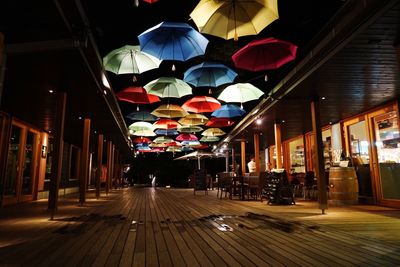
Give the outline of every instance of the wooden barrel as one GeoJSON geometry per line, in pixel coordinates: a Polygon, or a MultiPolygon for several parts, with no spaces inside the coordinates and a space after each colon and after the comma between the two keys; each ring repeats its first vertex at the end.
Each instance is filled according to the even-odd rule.
{"type": "Polygon", "coordinates": [[[343,204],[358,204],[358,183],[356,173],[354,167],[331,167],[329,173],[329,202],[332,204],[342,205],[343,204]]]}

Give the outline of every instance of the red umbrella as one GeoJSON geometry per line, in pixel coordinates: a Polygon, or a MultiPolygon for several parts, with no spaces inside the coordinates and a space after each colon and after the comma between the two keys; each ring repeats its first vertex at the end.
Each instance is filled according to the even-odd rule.
{"type": "Polygon", "coordinates": [[[183,109],[189,112],[199,113],[206,112],[212,112],[220,108],[221,106],[220,102],[214,98],[213,97],[203,96],[196,96],[185,102],[182,106],[183,109]]]}
{"type": "Polygon", "coordinates": [[[181,126],[179,123],[173,120],[169,119],[160,119],[154,123],[153,124],[154,127],[158,129],[175,129],[181,126]]]}
{"type": "Polygon", "coordinates": [[[252,41],[235,53],[232,57],[235,67],[252,71],[260,71],[270,69],[275,69],[296,58],[297,46],[291,43],[277,39],[273,37],[252,41]]]}
{"type": "Polygon", "coordinates": [[[150,143],[151,141],[152,140],[146,137],[137,137],[133,139],[132,142],[137,143],[150,143]]]}
{"type": "Polygon", "coordinates": [[[198,149],[206,149],[210,146],[206,145],[208,144],[202,143],[198,146],[194,146],[193,148],[198,149]]]}
{"type": "Polygon", "coordinates": [[[213,127],[225,127],[232,126],[234,123],[234,121],[229,119],[230,118],[219,118],[213,117],[207,122],[206,126],[213,127]]]}
{"type": "Polygon", "coordinates": [[[142,0],[148,3],[152,4],[159,1],[160,0],[142,0]]]}
{"type": "Polygon", "coordinates": [[[182,145],[178,142],[174,142],[176,141],[168,143],[165,145],[168,147],[172,147],[170,146],[175,147],[181,147],[182,145]]]}
{"type": "Polygon", "coordinates": [[[136,104],[149,104],[153,103],[158,102],[160,101],[159,97],[151,94],[148,94],[144,88],[140,87],[129,87],[117,93],[116,94],[119,100],[130,102],[136,104]]]}
{"type": "Polygon", "coordinates": [[[185,133],[181,134],[176,137],[176,140],[181,141],[196,141],[199,139],[196,136],[196,135],[185,133]]]}

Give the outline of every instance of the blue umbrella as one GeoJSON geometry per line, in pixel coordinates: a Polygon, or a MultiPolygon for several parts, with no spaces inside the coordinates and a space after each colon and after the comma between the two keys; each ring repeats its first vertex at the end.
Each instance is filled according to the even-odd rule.
{"type": "Polygon", "coordinates": [[[226,105],[222,105],[220,109],[215,110],[211,115],[212,116],[222,118],[226,118],[239,117],[245,114],[246,112],[241,108],[233,104],[228,104],[226,105]]]}
{"type": "Polygon", "coordinates": [[[126,116],[128,119],[136,121],[155,121],[159,118],[149,113],[151,112],[145,111],[136,111],[131,113],[126,116]]]}
{"type": "Polygon", "coordinates": [[[167,129],[169,130],[163,129],[159,129],[155,131],[155,134],[160,135],[166,135],[168,136],[177,135],[180,133],[177,130],[173,129],[167,129]]]}
{"type": "Polygon", "coordinates": [[[171,60],[184,61],[197,56],[204,55],[209,41],[201,34],[192,27],[186,23],[170,22],[163,22],[145,31],[138,36],[141,50],[142,51],[154,56],[159,59],[164,60],[171,60]]]}
{"type": "Polygon", "coordinates": [[[181,152],[187,152],[195,150],[194,149],[190,147],[185,147],[185,146],[181,148],[181,152]]]}
{"type": "Polygon", "coordinates": [[[226,66],[222,64],[209,62],[206,62],[193,66],[187,70],[184,74],[184,81],[191,84],[196,87],[217,87],[221,85],[233,82],[235,78],[238,74],[231,69],[226,66]]]}
{"type": "Polygon", "coordinates": [[[147,143],[139,143],[141,144],[137,144],[136,147],[137,150],[151,150],[151,149],[147,143]]]}

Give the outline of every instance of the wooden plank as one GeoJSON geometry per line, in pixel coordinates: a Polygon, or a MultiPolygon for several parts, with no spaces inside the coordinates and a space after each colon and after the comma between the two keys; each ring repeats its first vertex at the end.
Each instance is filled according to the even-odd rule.
{"type": "Polygon", "coordinates": [[[242,138],[241,141],[241,163],[242,175],[244,176],[246,172],[246,142],[245,138],[242,138]]]}

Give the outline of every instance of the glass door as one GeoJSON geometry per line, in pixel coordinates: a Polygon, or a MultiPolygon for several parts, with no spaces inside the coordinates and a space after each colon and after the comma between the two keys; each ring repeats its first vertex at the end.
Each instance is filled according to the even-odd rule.
{"type": "Polygon", "coordinates": [[[374,122],[377,156],[377,161],[379,168],[381,192],[383,199],[387,199],[400,200],[400,138],[398,120],[398,116],[396,111],[392,111],[387,113],[379,115],[373,118],[373,124],[374,122]]]}
{"type": "Polygon", "coordinates": [[[35,181],[37,172],[39,136],[38,132],[30,129],[19,123],[13,123],[12,125],[7,158],[6,173],[4,183],[4,204],[8,204],[26,201],[33,199],[35,181]]]}

